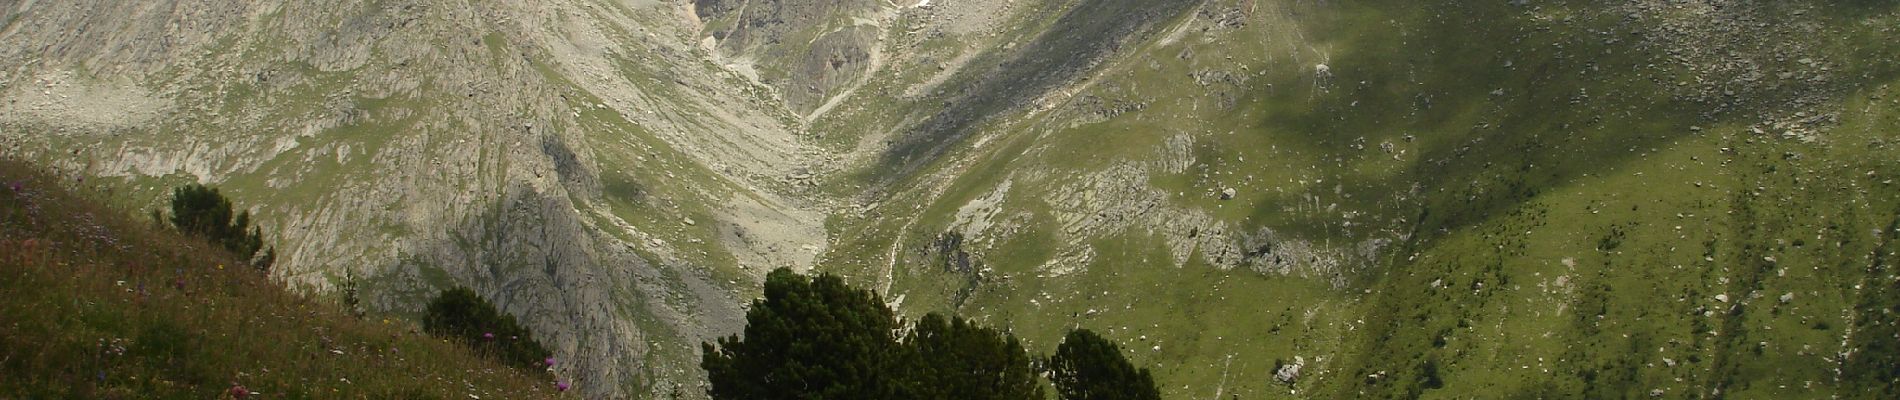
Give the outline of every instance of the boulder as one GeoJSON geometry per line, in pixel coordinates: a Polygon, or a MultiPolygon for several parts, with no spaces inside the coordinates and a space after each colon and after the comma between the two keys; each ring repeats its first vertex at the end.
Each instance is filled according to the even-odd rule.
{"type": "Polygon", "coordinates": [[[1280,383],[1290,385],[1295,383],[1299,377],[1304,365],[1304,357],[1296,356],[1294,362],[1290,364],[1283,365],[1276,370],[1274,374],[1274,379],[1280,383]]]}

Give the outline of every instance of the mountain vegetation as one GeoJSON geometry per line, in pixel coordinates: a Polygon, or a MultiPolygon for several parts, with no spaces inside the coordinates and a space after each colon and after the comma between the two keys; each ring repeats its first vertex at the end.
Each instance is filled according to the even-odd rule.
{"type": "Polygon", "coordinates": [[[1084,329],[1071,330],[1047,362],[1051,378],[1061,399],[1066,400],[1157,400],[1161,398],[1150,372],[1145,368],[1138,368],[1130,364],[1124,357],[1120,346],[1103,338],[1092,331],[1084,329]]]}
{"type": "MultiPolygon", "coordinates": [[[[687,398],[802,395],[777,370],[842,396],[970,396],[940,389],[993,384],[992,395],[1024,395],[1022,373],[1053,374],[1051,358],[1079,327],[1100,335],[1128,365],[1091,361],[1111,376],[1148,375],[1162,398],[1900,398],[1900,290],[1893,284],[1900,231],[1900,2],[1888,0],[1177,0],[281,1],[0,1],[0,154],[58,173],[91,200],[125,210],[161,209],[187,185],[203,184],[231,202],[190,200],[221,236],[182,236],[198,249],[276,254],[263,281],[341,301],[350,313],[415,328],[445,289],[465,288],[494,305],[562,361],[551,369],[590,398],[687,398]],[[779,267],[812,274],[805,282],[770,283],[779,267]],[[772,296],[788,287],[833,294],[828,298],[772,296]]],[[[1063,393],[1049,378],[1035,378],[1050,398],[1063,393]]],[[[220,265],[251,272],[243,253],[220,265]]]]}
{"type": "Polygon", "coordinates": [[[906,359],[905,385],[909,386],[908,397],[916,399],[974,399],[1007,400],[1046,399],[1044,388],[1039,378],[1039,369],[1014,335],[956,316],[929,313],[914,322],[901,341],[906,359]]]}
{"type": "MultiPolygon", "coordinates": [[[[176,229],[188,235],[198,236],[217,244],[244,259],[255,269],[267,272],[275,259],[275,249],[264,245],[263,235],[259,227],[253,226],[249,210],[239,212],[233,216],[233,206],[231,201],[219,193],[217,189],[194,183],[175,189],[170,201],[170,222],[176,229]]],[[[163,218],[154,210],[155,219],[163,218]]]]}
{"type": "Polygon", "coordinates": [[[703,345],[702,368],[709,374],[710,394],[714,399],[803,399],[900,398],[904,391],[902,348],[895,335],[900,325],[892,312],[873,292],[849,287],[838,277],[827,275],[808,277],[780,268],[767,275],[763,298],[754,301],[747,313],[747,323],[743,336],[729,336],[703,345]]]}
{"type": "Polygon", "coordinates": [[[404,398],[408,399],[551,398],[558,394],[544,376],[510,368],[456,345],[417,331],[418,327],[399,318],[356,318],[330,301],[292,292],[246,266],[247,257],[200,237],[139,222],[135,212],[103,206],[93,201],[104,194],[82,189],[73,177],[50,175],[14,160],[0,160],[0,245],[0,351],[0,398],[404,398]]]}
{"type": "Polygon", "coordinates": [[[553,367],[551,353],[539,342],[535,340],[531,331],[521,326],[513,316],[498,311],[495,306],[468,288],[458,287],[444,291],[429,303],[422,318],[422,324],[425,332],[464,344],[479,353],[497,360],[505,364],[531,371],[545,372],[547,367],[553,367]]]}
{"type": "Polygon", "coordinates": [[[1136,372],[1113,343],[1087,330],[1074,330],[1055,355],[1045,363],[1028,355],[1015,336],[962,318],[930,313],[905,328],[874,292],[852,288],[834,275],[804,276],[785,268],[769,274],[764,298],[752,302],[743,339],[736,335],[703,345],[703,367],[709,376],[711,396],[716,399],[848,399],[865,398],[1026,400],[1047,398],[1041,379],[1044,363],[1053,371],[1054,384],[1064,400],[1158,400],[1158,392],[1145,368],[1136,372]]]}

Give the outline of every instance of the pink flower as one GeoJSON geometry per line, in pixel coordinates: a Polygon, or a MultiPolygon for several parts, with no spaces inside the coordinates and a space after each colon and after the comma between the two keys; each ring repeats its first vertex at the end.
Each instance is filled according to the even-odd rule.
{"type": "Polygon", "coordinates": [[[234,383],[232,387],[227,391],[231,394],[232,398],[239,399],[244,399],[249,397],[250,391],[243,386],[234,383]]]}
{"type": "Polygon", "coordinates": [[[14,192],[20,192],[23,190],[23,186],[22,182],[18,181],[14,181],[9,183],[8,187],[14,192]]]}
{"type": "Polygon", "coordinates": [[[491,340],[495,339],[495,335],[491,332],[489,332],[483,334],[483,338],[487,340],[491,340]]]}
{"type": "Polygon", "coordinates": [[[556,384],[557,391],[564,392],[568,390],[570,386],[567,382],[563,381],[557,381],[556,384]]]}
{"type": "Polygon", "coordinates": [[[544,365],[551,367],[555,365],[556,363],[556,359],[552,357],[548,357],[544,359],[544,365]]]}

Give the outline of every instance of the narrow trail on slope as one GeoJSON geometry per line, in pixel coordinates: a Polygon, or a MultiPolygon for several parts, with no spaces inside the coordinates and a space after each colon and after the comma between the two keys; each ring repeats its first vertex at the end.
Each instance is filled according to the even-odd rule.
{"type": "Polygon", "coordinates": [[[902,247],[902,239],[920,219],[913,218],[908,222],[897,232],[887,253],[887,264],[883,273],[884,277],[881,292],[885,297],[890,297],[894,278],[895,265],[898,259],[898,254],[902,247]]]}

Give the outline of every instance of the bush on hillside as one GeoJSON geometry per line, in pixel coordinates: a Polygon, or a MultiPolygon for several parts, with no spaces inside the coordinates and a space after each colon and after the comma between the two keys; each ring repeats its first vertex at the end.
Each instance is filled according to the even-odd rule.
{"type": "Polygon", "coordinates": [[[532,370],[545,370],[544,359],[550,354],[541,343],[535,340],[528,329],[521,326],[513,316],[503,313],[472,290],[464,287],[457,287],[443,292],[428,305],[423,321],[425,331],[436,336],[457,340],[465,343],[482,354],[496,359],[505,364],[532,370]]]}
{"type": "Polygon", "coordinates": [[[254,268],[267,272],[274,262],[275,252],[264,245],[260,228],[254,226],[249,211],[244,211],[233,214],[233,203],[216,189],[198,184],[191,184],[175,189],[172,196],[170,222],[183,233],[204,238],[213,242],[249,261],[254,268]]]}

